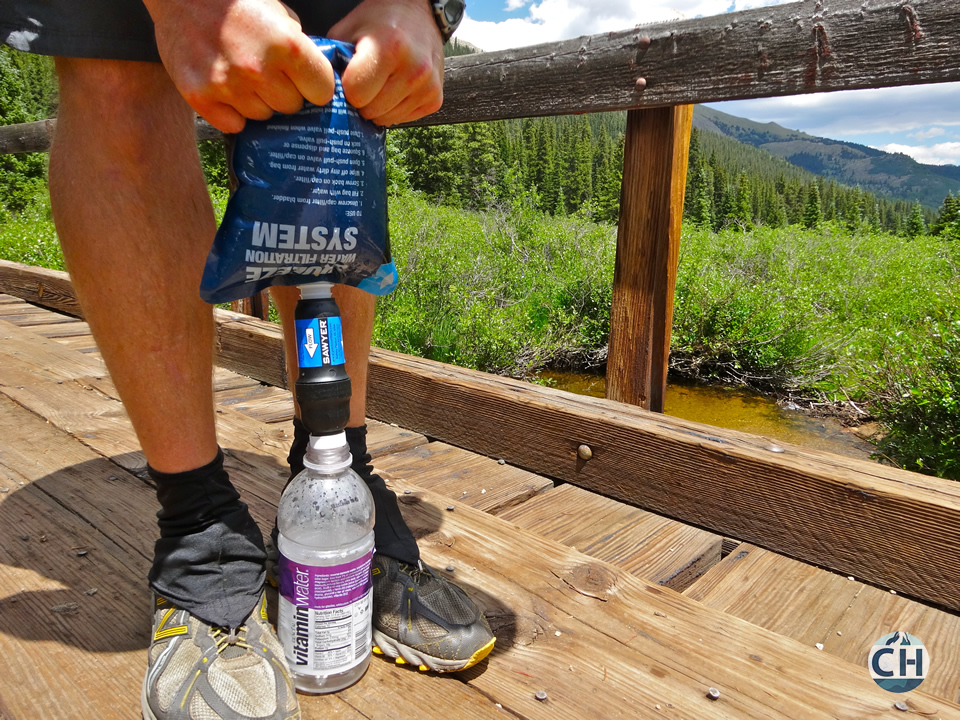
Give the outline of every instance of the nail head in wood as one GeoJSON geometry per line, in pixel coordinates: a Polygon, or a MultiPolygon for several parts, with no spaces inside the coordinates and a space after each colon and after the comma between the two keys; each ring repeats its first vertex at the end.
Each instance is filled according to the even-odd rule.
{"type": "Polygon", "coordinates": [[[712,687],[708,689],[706,696],[712,700],[716,700],[720,698],[720,691],[717,689],[712,687]]]}
{"type": "Polygon", "coordinates": [[[585,444],[578,445],[577,453],[578,457],[582,460],[586,461],[592,459],[592,450],[589,446],[585,444]]]}

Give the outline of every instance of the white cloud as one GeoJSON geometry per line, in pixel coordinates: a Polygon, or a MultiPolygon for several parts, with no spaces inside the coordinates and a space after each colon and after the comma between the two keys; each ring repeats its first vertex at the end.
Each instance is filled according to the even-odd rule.
{"type": "Polygon", "coordinates": [[[467,13],[456,35],[486,51],[500,50],[568,39],[580,36],[625,29],[638,24],[721,14],[732,8],[737,10],[781,4],[790,0],[635,0],[511,0],[506,0],[506,10],[514,11],[530,3],[528,15],[523,18],[512,18],[499,22],[473,20],[470,16],[468,3],[467,13]]]}
{"type": "Polygon", "coordinates": [[[947,132],[941,127],[932,127],[930,129],[913,133],[907,133],[907,137],[911,137],[919,140],[923,140],[944,135],[947,132]]]}
{"type": "Polygon", "coordinates": [[[893,143],[876,148],[891,153],[903,153],[922,163],[928,164],[941,165],[947,164],[960,165],[960,142],[948,142],[933,145],[928,147],[922,146],[912,146],[893,143]]]}

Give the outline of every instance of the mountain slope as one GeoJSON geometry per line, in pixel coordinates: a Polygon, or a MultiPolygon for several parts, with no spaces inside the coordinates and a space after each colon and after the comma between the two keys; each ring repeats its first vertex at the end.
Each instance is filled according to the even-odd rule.
{"type": "Polygon", "coordinates": [[[759,123],[727,114],[699,104],[695,109],[694,126],[765,150],[815,174],[830,178],[847,185],[856,186],[880,196],[912,201],[918,200],[930,209],[938,209],[947,193],[960,193],[960,167],[951,165],[943,166],[921,164],[906,155],[889,153],[862,145],[821,138],[797,131],[789,130],[775,123],[759,123]]]}

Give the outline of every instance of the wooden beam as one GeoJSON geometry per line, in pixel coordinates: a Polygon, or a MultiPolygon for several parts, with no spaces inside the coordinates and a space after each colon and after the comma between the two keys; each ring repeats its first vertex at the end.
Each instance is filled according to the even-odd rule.
{"type": "MultiPolygon", "coordinates": [[[[820,0],[804,1],[696,19],[641,25],[624,30],[522,48],[448,58],[445,71],[445,101],[441,110],[411,125],[429,125],[699,103],[831,91],[960,81],[960,3],[937,0],[834,0],[826,5],[820,0]],[[645,85],[638,88],[637,79],[644,78],[645,85]]],[[[50,145],[48,120],[32,124],[0,127],[0,153],[43,151],[50,145]]],[[[198,123],[198,138],[214,138],[219,133],[205,123],[198,123]]]]}
{"type": "Polygon", "coordinates": [[[693,107],[688,105],[629,112],[625,142],[621,205],[610,324],[611,328],[607,364],[607,398],[638,405],[650,410],[663,412],[677,267],[686,177],[686,171],[693,107]]]}
{"type": "MultiPolygon", "coordinates": [[[[960,610],[960,484],[717,428],[649,412],[627,404],[591,398],[386,351],[374,350],[371,355],[367,415],[521,467],[735,538],[955,610],[960,610]],[[578,459],[577,447],[584,443],[592,449],[591,460],[578,459]]],[[[282,375],[282,341],[278,326],[218,310],[219,335],[229,339],[219,347],[221,362],[246,368],[245,374],[270,383],[282,375]]],[[[20,281],[11,288],[0,271],[0,291],[38,302],[24,278],[31,269],[21,266],[20,281]]],[[[62,294],[44,297],[71,306],[62,294]]],[[[50,271],[36,271],[38,276],[46,279],[50,271]]]]}

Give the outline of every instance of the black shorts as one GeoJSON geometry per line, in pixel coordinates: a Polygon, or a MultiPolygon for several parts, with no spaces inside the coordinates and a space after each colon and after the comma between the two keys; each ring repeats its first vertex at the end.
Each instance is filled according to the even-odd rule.
{"type": "MultiPolygon", "coordinates": [[[[0,0],[0,41],[20,50],[46,55],[70,57],[160,62],[152,21],[141,0],[0,0]]],[[[325,36],[331,26],[358,4],[360,0],[285,0],[299,16],[304,30],[309,35],[325,36]]]]}

